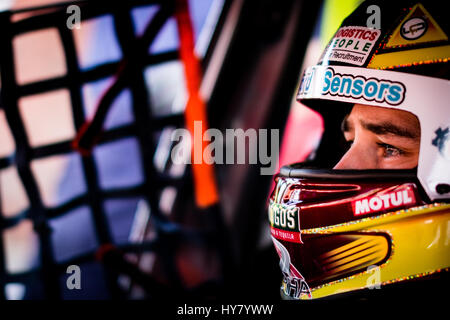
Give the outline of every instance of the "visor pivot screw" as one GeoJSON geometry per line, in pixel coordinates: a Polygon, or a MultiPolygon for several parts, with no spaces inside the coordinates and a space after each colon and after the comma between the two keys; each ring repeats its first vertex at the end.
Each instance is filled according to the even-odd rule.
{"type": "Polygon", "coordinates": [[[448,184],[438,184],[436,187],[436,192],[440,194],[445,194],[450,192],[450,185],[448,184]]]}

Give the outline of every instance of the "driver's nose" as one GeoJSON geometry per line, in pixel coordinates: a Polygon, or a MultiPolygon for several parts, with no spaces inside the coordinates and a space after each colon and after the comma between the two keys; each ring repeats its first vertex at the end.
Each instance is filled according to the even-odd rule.
{"type": "Polygon", "coordinates": [[[376,151],[371,150],[367,146],[362,143],[355,142],[351,147],[344,155],[341,159],[335,166],[333,169],[361,169],[377,169],[377,162],[376,151]]]}

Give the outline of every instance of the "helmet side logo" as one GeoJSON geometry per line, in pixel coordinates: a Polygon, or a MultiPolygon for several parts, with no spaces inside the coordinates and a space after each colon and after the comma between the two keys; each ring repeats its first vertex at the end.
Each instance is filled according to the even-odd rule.
{"type": "Polygon", "coordinates": [[[437,147],[439,151],[439,152],[445,159],[450,160],[450,142],[449,144],[450,136],[449,127],[444,128],[446,129],[438,128],[435,132],[435,137],[432,141],[432,145],[437,147]]]}
{"type": "Polygon", "coordinates": [[[427,22],[422,18],[411,18],[403,23],[400,29],[400,33],[403,38],[409,40],[413,40],[418,39],[424,35],[428,28],[427,22]]]}

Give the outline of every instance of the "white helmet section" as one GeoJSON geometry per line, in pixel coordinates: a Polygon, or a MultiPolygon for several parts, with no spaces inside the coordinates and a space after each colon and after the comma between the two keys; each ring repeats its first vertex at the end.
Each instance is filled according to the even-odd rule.
{"type": "Polygon", "coordinates": [[[309,68],[304,72],[297,97],[298,100],[321,99],[399,109],[411,112],[418,117],[421,127],[421,138],[418,169],[418,177],[420,182],[431,200],[450,198],[450,193],[441,193],[436,190],[438,186],[442,184],[450,185],[450,80],[429,77],[393,71],[342,66],[314,66],[309,68]]]}

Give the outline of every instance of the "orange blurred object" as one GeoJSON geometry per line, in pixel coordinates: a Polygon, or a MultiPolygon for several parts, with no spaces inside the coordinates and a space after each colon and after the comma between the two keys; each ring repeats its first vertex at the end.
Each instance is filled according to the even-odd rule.
{"type": "MultiPolygon", "coordinates": [[[[202,130],[201,134],[202,138],[208,127],[207,122],[206,109],[206,105],[200,95],[201,70],[199,59],[195,56],[194,49],[194,36],[192,24],[189,14],[189,9],[187,0],[176,0],[176,15],[175,13],[180,40],[180,56],[183,61],[186,79],[186,84],[189,96],[185,112],[185,124],[192,137],[194,136],[194,121],[201,121],[202,125],[202,130]]],[[[201,208],[205,208],[217,203],[219,199],[218,194],[215,175],[213,166],[202,161],[199,165],[192,161],[192,165],[196,204],[201,208]]],[[[207,143],[202,140],[202,155],[207,143]]],[[[194,151],[194,145],[193,143],[190,150],[194,151]]]]}

